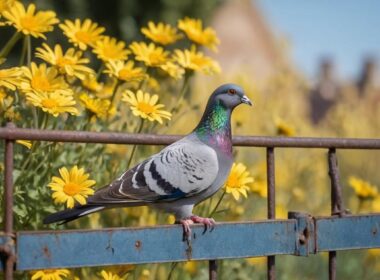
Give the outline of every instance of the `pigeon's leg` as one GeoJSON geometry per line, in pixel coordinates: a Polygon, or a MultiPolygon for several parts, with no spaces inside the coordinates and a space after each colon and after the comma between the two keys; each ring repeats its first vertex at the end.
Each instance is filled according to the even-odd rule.
{"type": "Polygon", "coordinates": [[[211,232],[213,230],[216,223],[214,219],[212,218],[206,218],[194,215],[193,215],[189,218],[195,223],[199,223],[204,224],[206,231],[209,227],[210,229],[211,232]]]}
{"type": "Polygon", "coordinates": [[[182,219],[177,222],[182,225],[184,233],[184,236],[186,240],[192,239],[191,238],[191,230],[190,225],[194,224],[194,223],[192,219],[182,219]]]}

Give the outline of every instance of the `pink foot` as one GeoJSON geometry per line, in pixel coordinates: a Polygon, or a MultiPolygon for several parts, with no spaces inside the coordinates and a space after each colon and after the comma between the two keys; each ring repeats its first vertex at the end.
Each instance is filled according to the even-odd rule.
{"type": "Polygon", "coordinates": [[[211,232],[213,230],[216,223],[214,219],[212,218],[205,218],[194,215],[189,218],[183,219],[177,222],[183,226],[184,236],[184,237],[188,242],[191,238],[191,229],[190,225],[197,223],[204,224],[205,226],[205,230],[206,232],[209,227],[211,232]]]}

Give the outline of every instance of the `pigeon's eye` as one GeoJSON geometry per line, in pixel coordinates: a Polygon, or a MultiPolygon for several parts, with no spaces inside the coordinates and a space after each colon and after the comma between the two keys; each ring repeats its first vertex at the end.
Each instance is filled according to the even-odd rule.
{"type": "Polygon", "coordinates": [[[236,90],[231,88],[231,89],[228,90],[228,93],[231,94],[236,94],[236,90]]]}

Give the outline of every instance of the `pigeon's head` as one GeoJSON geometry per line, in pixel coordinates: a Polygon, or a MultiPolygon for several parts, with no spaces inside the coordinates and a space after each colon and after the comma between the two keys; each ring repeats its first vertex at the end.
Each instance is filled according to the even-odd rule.
{"type": "Polygon", "coordinates": [[[211,97],[211,99],[215,102],[219,102],[223,104],[226,108],[228,108],[232,109],[239,105],[243,103],[252,106],[252,102],[250,100],[245,94],[242,88],[237,85],[233,84],[226,84],[217,88],[213,93],[211,97]]]}

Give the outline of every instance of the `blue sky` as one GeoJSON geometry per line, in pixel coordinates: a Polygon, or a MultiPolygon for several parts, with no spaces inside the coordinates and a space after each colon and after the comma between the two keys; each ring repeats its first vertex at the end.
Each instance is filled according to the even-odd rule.
{"type": "Polygon", "coordinates": [[[326,56],[333,58],[339,76],[343,78],[350,78],[355,77],[361,68],[361,61],[368,55],[374,56],[379,63],[380,53],[380,1],[374,0],[309,0],[305,1],[289,0],[258,0],[257,5],[263,13],[267,22],[271,24],[273,30],[277,36],[284,36],[290,40],[292,47],[292,56],[298,68],[306,72],[307,76],[314,76],[319,59],[326,56]]]}

